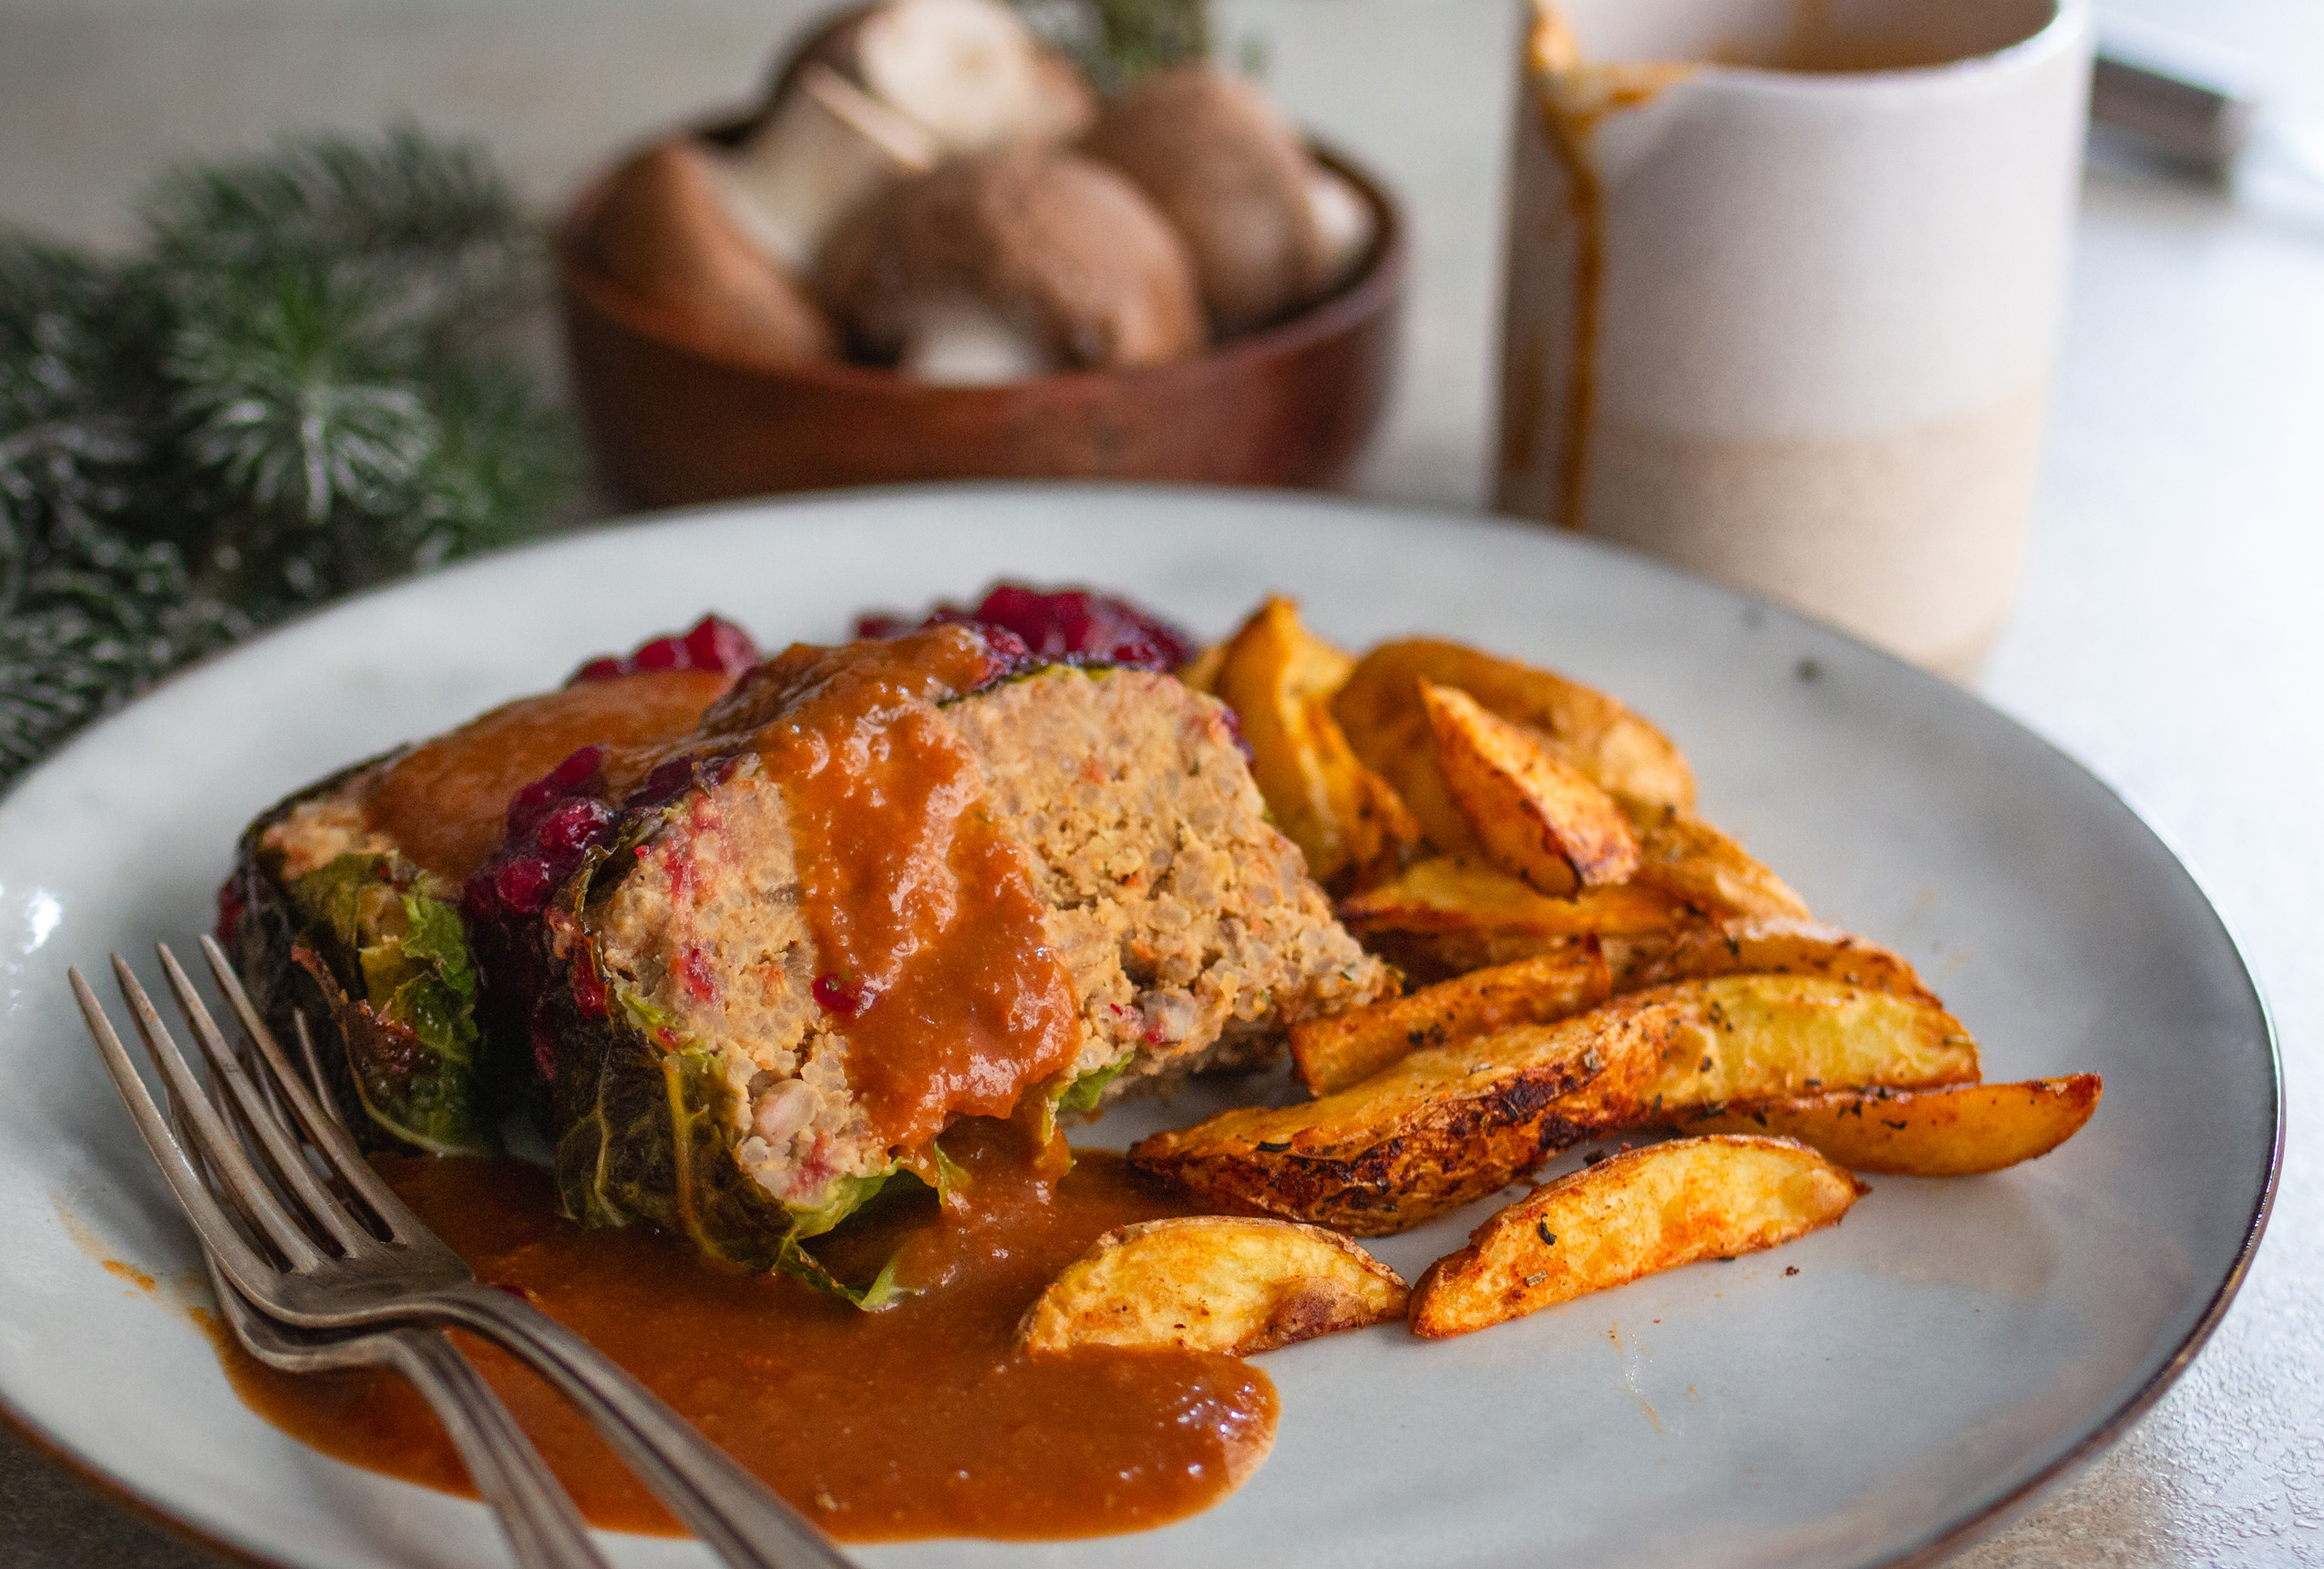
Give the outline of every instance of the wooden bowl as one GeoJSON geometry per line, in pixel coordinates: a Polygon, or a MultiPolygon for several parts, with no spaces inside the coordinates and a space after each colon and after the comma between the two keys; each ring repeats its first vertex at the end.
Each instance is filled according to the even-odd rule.
{"type": "Polygon", "coordinates": [[[1075,372],[985,386],[930,385],[889,370],[833,361],[775,364],[735,354],[684,315],[629,290],[595,265],[583,238],[605,188],[602,179],[583,193],[557,235],[557,268],[575,390],[602,474],[631,502],[656,507],[842,486],[957,478],[1093,477],[1280,487],[1330,487],[1344,479],[1382,415],[1393,377],[1407,251],[1400,211],[1384,189],[1346,159],[1319,148],[1318,158],[1352,181],[1373,209],[1379,231],[1367,262],[1342,289],[1291,318],[1177,362],[1130,369],[1075,372]]]}

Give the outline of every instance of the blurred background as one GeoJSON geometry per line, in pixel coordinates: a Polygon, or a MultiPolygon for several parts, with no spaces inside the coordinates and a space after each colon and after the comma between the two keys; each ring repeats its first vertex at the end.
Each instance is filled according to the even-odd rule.
{"type": "MultiPolygon", "coordinates": [[[[129,204],[151,175],[174,160],[255,151],[286,128],[371,131],[401,114],[435,134],[479,138],[528,200],[551,211],[613,154],[718,106],[756,102],[777,46],[831,7],[796,1],[663,0],[652,6],[577,0],[8,0],[0,26],[0,221],[94,245],[127,245],[137,232],[129,204]]],[[[1232,64],[1254,69],[1291,117],[1383,177],[1406,206],[1415,243],[1400,383],[1356,486],[1369,497],[1433,505],[1477,506],[1487,492],[1505,165],[1518,29],[1506,0],[1215,0],[1213,46],[1232,64]]],[[[2101,17],[2158,25],[2245,58],[2272,105],[2324,121],[2324,7],[2303,0],[2110,0],[2101,17]]],[[[2233,203],[2226,194],[2111,166],[2093,170],[2085,195],[2084,291],[2136,286],[2137,262],[2217,244],[2233,203]]],[[[2264,263],[2228,241],[2174,311],[2203,309],[2196,297],[2269,289],[2264,263]],[[2235,280],[2246,259],[2260,273],[2235,280]]],[[[2091,355],[2069,351],[2062,395],[2071,405],[2091,355]]]]}

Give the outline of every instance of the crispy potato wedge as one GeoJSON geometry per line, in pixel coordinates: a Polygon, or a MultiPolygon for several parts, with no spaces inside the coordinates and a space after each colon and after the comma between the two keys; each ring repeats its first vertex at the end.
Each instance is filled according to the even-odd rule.
{"type": "Polygon", "coordinates": [[[2098,1074],[2078,1074],[2062,1078],[2000,1084],[1968,1084],[1918,1091],[1853,1090],[1753,1103],[1734,1103],[1674,1120],[1685,1132],[1764,1133],[1798,1140],[1854,1171],[1935,1177],[1986,1174],[2045,1154],[2077,1133],[2096,1109],[2103,1088],[2098,1074]]]}
{"type": "Polygon", "coordinates": [[[1450,855],[1475,847],[1466,820],[1453,802],[1435,760],[1432,730],[1418,691],[1423,680],[1465,692],[1495,714],[1541,733],[1559,755],[1602,787],[1650,804],[1692,807],[1695,788],[1684,756],[1661,732],[1618,700],[1560,676],[1452,642],[1415,638],[1381,644],[1363,657],[1332,700],[1332,711],[1358,757],[1393,785],[1437,848],[1450,855]]]}
{"type": "Polygon", "coordinates": [[[1345,1089],[1397,1061],[1415,1049],[1445,1044],[1516,1024],[1553,1022],[1593,1009],[1611,993],[1611,976],[1598,938],[1585,936],[1569,950],[1482,969],[1385,1000],[1295,1023],[1290,1030],[1291,1051],[1298,1076],[1318,1096],[1345,1089]]]}
{"type": "Polygon", "coordinates": [[[1631,884],[1587,890],[1573,897],[1548,897],[1480,860],[1453,856],[1434,856],[1414,863],[1393,878],[1344,899],[1337,906],[1341,920],[1360,934],[1374,930],[1456,931],[1486,928],[1521,932],[1548,938],[1583,937],[1670,938],[1685,927],[1707,925],[1677,899],[1656,889],[1631,884]]]}
{"type": "Polygon", "coordinates": [[[1543,892],[1557,895],[1627,881],[1640,867],[1640,849],[1620,805],[1580,770],[1558,757],[1530,733],[1489,712],[1465,692],[1423,680],[1418,686],[1435,739],[1438,765],[1448,792],[1489,860],[1543,892]]]}
{"type": "Polygon", "coordinates": [[[1351,1088],[1296,1106],[1229,1110],[1192,1128],[1153,1134],[1131,1149],[1132,1162],[1222,1207],[1257,1209],[1365,1236],[1398,1232],[1492,1193],[1566,1145],[1622,1130],[1664,1124],[1684,1109],[1797,1095],[1836,1084],[1920,1088],[1976,1079],[1977,1046],[1955,1019],[1933,1003],[1812,977],[1752,975],[1683,982],[1621,998],[1560,1023],[1514,1026],[1440,1047],[1424,1048],[1351,1088]]]}
{"type": "Polygon", "coordinates": [[[1805,902],[1774,872],[1747,854],[1736,841],[1680,806],[1645,803],[1634,798],[1623,801],[1640,854],[1633,878],[1717,919],[1742,918],[1806,918],[1810,913],[1805,902]]]}
{"type": "Polygon", "coordinates": [[[1194,1127],[1152,1134],[1131,1148],[1130,1161],[1217,1207],[1280,1215],[1360,1236],[1392,1235],[1486,1195],[1544,1158],[1546,1110],[1604,1069],[1591,1033],[1564,1026],[1522,1027],[1453,1046],[1419,1051],[1348,1091],[1287,1108],[1239,1108],[1219,1113],[1194,1127]]]}
{"type": "Polygon", "coordinates": [[[1209,644],[1174,672],[1177,680],[1184,685],[1196,692],[1215,695],[1218,672],[1224,661],[1229,644],[1222,641],[1209,644]]]}
{"type": "Polygon", "coordinates": [[[1082,1345],[1172,1346],[1242,1356],[1399,1318],[1404,1314],[1408,1288],[1397,1274],[1344,1236],[1321,1227],[1279,1220],[1197,1215],[1143,1223],[1109,1231],[1064,1270],[1029,1309],[1019,1326],[1018,1344],[1037,1353],[1082,1345]]]}
{"type": "Polygon", "coordinates": [[[1892,951],[1839,929],[1808,920],[1743,920],[1678,931],[1664,947],[1638,941],[1617,944],[1624,961],[1620,970],[1604,963],[1607,944],[1593,936],[1570,940],[1555,952],[1471,970],[1414,992],[1295,1024],[1290,1033],[1293,1061],[1301,1082],[1315,1094],[1336,1093],[1423,1046],[1436,1046],[1518,1023],[1546,1023],[1583,1012],[1605,1000],[1601,972],[1616,993],[1634,992],[1685,980],[1739,974],[1805,975],[1938,1003],[1908,963],[1892,951]]]}
{"type": "Polygon", "coordinates": [[[1746,974],[1685,981],[1618,997],[1573,1023],[1598,1029],[1607,1068],[1545,1110],[1549,1125],[1563,1124],[1565,1143],[1633,1128],[1667,1124],[1693,1110],[1820,1093],[1828,1086],[1919,1089],[1978,1082],[1981,1071],[1976,1042],[1958,1020],[1927,996],[1884,992],[1819,977],[1746,974]]]}
{"type": "Polygon", "coordinates": [[[1228,644],[1213,677],[1213,692],[1235,712],[1252,755],[1251,772],[1278,826],[1300,847],[1316,881],[1331,885],[1395,867],[1421,839],[1420,826],[1388,784],[1359,762],[1331,713],[1330,700],[1354,665],[1352,657],[1308,631],[1299,620],[1295,601],[1270,596],[1228,644]]]}
{"type": "Polygon", "coordinates": [[[1340,918],[1364,944],[1424,983],[1531,957],[1571,954],[1581,938],[1596,937],[1618,978],[1650,955],[1667,949],[1680,931],[1708,924],[1705,915],[1681,899],[1636,882],[1582,891],[1571,899],[1546,896],[1480,859],[1435,856],[1414,863],[1404,871],[1340,903],[1340,918]]]}
{"type": "Polygon", "coordinates": [[[1432,1264],[1413,1293],[1409,1318],[1414,1333],[1431,1338],[1464,1334],[1654,1273],[1713,1257],[1732,1257],[1774,1246],[1839,1220],[1866,1188],[1805,1144],[1784,1139],[1728,1134],[1683,1139],[1625,1153],[1566,1176],[1498,1212],[1472,1233],[1469,1246],[1432,1264]]]}
{"type": "Polygon", "coordinates": [[[1613,976],[1617,991],[1640,990],[1681,980],[1744,973],[1808,975],[1936,1002],[1909,963],[1893,951],[1841,929],[1812,921],[1779,918],[1737,920],[1679,932],[1668,947],[1658,950],[1632,949],[1628,968],[1613,976]]]}

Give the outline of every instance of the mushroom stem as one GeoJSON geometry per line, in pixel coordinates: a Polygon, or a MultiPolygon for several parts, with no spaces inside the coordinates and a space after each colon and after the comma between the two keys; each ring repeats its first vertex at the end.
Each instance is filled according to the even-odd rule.
{"type": "Polygon", "coordinates": [[[1376,220],[1369,202],[1352,182],[1319,162],[1311,165],[1306,182],[1307,202],[1320,242],[1320,264],[1311,290],[1315,296],[1337,289],[1354,273],[1369,251],[1376,233],[1376,220]]]}
{"type": "Polygon", "coordinates": [[[810,61],[763,123],[723,162],[733,218],[756,244],[788,269],[804,274],[836,222],[889,182],[933,167],[942,150],[928,129],[874,98],[822,62],[810,61]]]}
{"type": "Polygon", "coordinates": [[[933,385],[973,385],[1003,383],[1047,374],[1058,367],[1044,345],[982,301],[961,297],[934,300],[916,310],[906,327],[898,368],[906,374],[933,385]]]}

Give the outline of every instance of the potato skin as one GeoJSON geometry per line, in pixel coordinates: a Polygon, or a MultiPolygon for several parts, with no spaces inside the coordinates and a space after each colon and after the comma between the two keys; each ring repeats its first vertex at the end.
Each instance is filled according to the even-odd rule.
{"type": "Polygon", "coordinates": [[[2001,1084],[1966,1084],[1916,1091],[1857,1090],[1759,1102],[1737,1102],[1676,1120],[1674,1124],[1690,1133],[1763,1133],[1798,1140],[1854,1171],[1934,1177],[1984,1174],[2045,1154],[2074,1135],[2094,1113],[2103,1090],[2098,1074],[2077,1074],[2061,1078],[2001,1084]]]}
{"type": "Polygon", "coordinates": [[[1517,1024],[1553,1022],[1595,1008],[1611,993],[1611,977],[1598,939],[1584,937],[1572,949],[1473,971],[1399,997],[1298,1022],[1289,1031],[1295,1072],[1312,1094],[1323,1095],[1347,1089],[1422,1047],[1440,1046],[1517,1024]]]}
{"type": "Polygon", "coordinates": [[[1908,961],[1891,950],[1840,928],[1810,920],[1775,918],[1742,919],[1679,932],[1666,949],[1651,952],[1635,950],[1628,968],[1614,978],[1618,991],[1640,990],[1683,980],[1747,973],[1818,977],[1936,1004],[1938,1000],[1908,961]]]}
{"type": "Polygon", "coordinates": [[[1875,943],[1816,922],[1777,918],[1682,929],[1657,943],[1600,939],[1593,936],[1561,939],[1556,950],[1462,973],[1399,997],[1301,1021],[1291,1029],[1291,1055],[1301,1082],[1316,1095],[1343,1091],[1420,1047],[1443,1045],[1514,1024],[1552,1022],[1595,1008],[1609,997],[1684,981],[1742,974],[1793,975],[1828,979],[1940,1006],[1906,959],[1875,943]],[[1609,949],[1620,954],[1620,968],[1606,962],[1609,949]]]}
{"type": "Polygon", "coordinates": [[[1772,1247],[1840,1219],[1866,1188],[1807,1146],[1785,1139],[1722,1134],[1679,1140],[1619,1154],[1558,1180],[1493,1215],[1471,1234],[1469,1246],[1432,1264],[1413,1293],[1409,1317],[1414,1334],[1431,1338],[1461,1335],[1666,1269],[1772,1247]]]}
{"type": "Polygon", "coordinates": [[[1350,656],[1309,631],[1299,620],[1295,600],[1270,596],[1226,645],[1208,676],[1211,691],[1235,711],[1251,755],[1251,772],[1277,825],[1303,851],[1311,877],[1325,885],[1343,884],[1393,871],[1419,843],[1421,829],[1387,782],[1359,762],[1331,713],[1330,699],[1355,663],[1350,656]]]}
{"type": "Polygon", "coordinates": [[[1981,1072],[1976,1042],[1958,1020],[1931,1000],[1866,989],[1819,977],[1744,974],[1683,981],[1622,996],[1567,1026],[1596,1027],[1607,1068],[1548,1110],[1572,1131],[1568,1143],[1631,1129],[1664,1125],[1689,1110],[1820,1092],[1827,1085],[1917,1089],[1976,1082],[1981,1072]]]}
{"type": "Polygon", "coordinates": [[[1696,790],[1684,755],[1661,732],[1611,696],[1548,672],[1443,640],[1408,639],[1380,644],[1363,657],[1333,699],[1332,709],[1358,757],[1393,784],[1438,849],[1452,855],[1476,849],[1475,836],[1445,788],[1417,684],[1424,680],[1463,691],[1500,717],[1539,733],[1558,754],[1608,791],[1652,805],[1692,808],[1696,790]]]}
{"type": "Polygon", "coordinates": [[[1620,805],[1578,768],[1557,755],[1533,733],[1493,713],[1460,690],[1424,681],[1418,685],[1435,738],[1438,765],[1449,794],[1490,859],[1542,892],[1565,896],[1578,887],[1608,886],[1628,881],[1640,866],[1639,846],[1620,805]]]}
{"type": "Polygon", "coordinates": [[[1215,1206],[1280,1215],[1358,1236],[1393,1235],[1484,1196],[1569,1141],[1549,1109],[1604,1068],[1586,1033],[1558,1036],[1552,1027],[1496,1036],[1501,1050],[1485,1054],[1456,1046],[1419,1051],[1348,1092],[1283,1109],[1247,1108],[1225,1112],[1191,1129],[1157,1133],[1132,1147],[1130,1161],[1215,1206]]]}
{"type": "Polygon", "coordinates": [[[1745,975],[1684,982],[1621,998],[1560,1023],[1517,1026],[1445,1046],[1423,1049],[1350,1089],[1298,1106],[1227,1111],[1192,1128],[1154,1134],[1131,1149],[1131,1161],[1216,1205],[1281,1215],[1362,1236],[1394,1234],[1493,1193],[1568,1144],[1628,1129],[1664,1124],[1681,1109],[1810,1092],[1830,1082],[1921,1087],[1976,1079],[1976,1042],[1949,1013],[1930,1003],[1814,977],[1745,975]]]}
{"type": "Polygon", "coordinates": [[[1080,1345],[1170,1346],[1242,1356],[1404,1317],[1408,1292],[1400,1276],[1344,1236],[1323,1228],[1280,1220],[1195,1215],[1142,1223],[1107,1232],[1063,1272],[1028,1310],[1019,1328],[1019,1345],[1039,1354],[1080,1345]]]}
{"type": "Polygon", "coordinates": [[[1623,802],[1639,852],[1633,878],[1714,919],[1764,918],[1806,919],[1810,914],[1807,905],[1780,877],[1752,856],[1735,840],[1681,806],[1628,799],[1623,802]]]}

